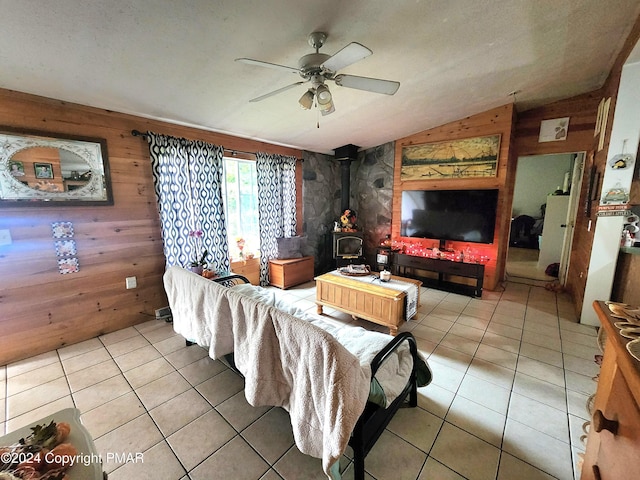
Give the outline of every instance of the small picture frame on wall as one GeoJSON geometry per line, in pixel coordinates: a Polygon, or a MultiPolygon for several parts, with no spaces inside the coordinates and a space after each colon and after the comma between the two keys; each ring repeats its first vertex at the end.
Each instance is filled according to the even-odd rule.
{"type": "Polygon", "coordinates": [[[54,179],[53,167],[51,163],[44,163],[34,162],[35,175],[37,179],[54,179]]]}
{"type": "Polygon", "coordinates": [[[557,141],[563,141],[567,139],[569,123],[570,117],[562,117],[564,118],[559,118],[547,120],[543,120],[541,123],[538,143],[557,141]]]}
{"type": "Polygon", "coordinates": [[[19,179],[25,175],[23,162],[19,161],[10,161],[9,163],[9,167],[10,173],[13,177],[19,179]]]}

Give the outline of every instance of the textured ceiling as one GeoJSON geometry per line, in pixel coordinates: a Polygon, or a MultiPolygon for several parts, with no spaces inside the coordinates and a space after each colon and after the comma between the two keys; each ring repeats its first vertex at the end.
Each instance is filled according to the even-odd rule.
{"type": "Polygon", "coordinates": [[[49,10],[38,0],[0,0],[0,87],[88,105],[324,153],[349,143],[368,148],[511,102],[514,90],[518,112],[601,87],[640,10],[638,0],[322,0],[219,0],[109,0],[59,0],[47,3],[49,10]],[[233,62],[236,57],[247,57],[295,67],[300,57],[313,51],[306,39],[313,30],[329,33],[322,53],[332,54],[354,40],[372,49],[373,55],[339,72],[399,81],[402,85],[393,97],[330,85],[337,112],[324,117],[299,107],[298,100],[308,85],[302,85],[254,104],[248,100],[300,80],[296,74],[233,62]]]}

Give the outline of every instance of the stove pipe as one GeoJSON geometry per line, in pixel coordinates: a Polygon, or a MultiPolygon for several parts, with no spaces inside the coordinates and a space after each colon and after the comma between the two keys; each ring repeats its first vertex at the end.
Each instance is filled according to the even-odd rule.
{"type": "Polygon", "coordinates": [[[340,162],[341,166],[341,212],[343,212],[350,207],[350,165],[352,161],[357,159],[358,146],[349,144],[335,149],[335,159],[340,162]]]}

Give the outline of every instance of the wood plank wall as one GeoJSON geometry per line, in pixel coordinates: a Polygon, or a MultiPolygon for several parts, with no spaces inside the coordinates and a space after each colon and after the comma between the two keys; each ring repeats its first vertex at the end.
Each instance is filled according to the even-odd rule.
{"type": "MultiPolygon", "coordinates": [[[[509,182],[514,183],[510,173],[514,159],[511,152],[513,122],[513,104],[507,104],[500,107],[435,128],[423,131],[396,141],[392,219],[392,238],[400,239],[400,222],[401,194],[403,190],[414,189],[434,190],[441,189],[499,189],[498,212],[493,244],[487,245],[462,242],[447,242],[447,247],[456,250],[460,250],[469,247],[480,255],[489,256],[489,261],[485,267],[484,287],[494,291],[504,275],[507,241],[509,232],[511,203],[513,186],[509,190],[509,182]],[[400,175],[402,150],[404,146],[491,135],[500,134],[501,138],[497,175],[491,178],[440,179],[402,181],[400,175]]],[[[438,245],[438,241],[402,238],[404,242],[418,243],[430,248],[438,245]]]]}
{"type": "MultiPolygon", "coordinates": [[[[640,16],[626,40],[602,88],[589,93],[553,103],[518,115],[515,137],[515,153],[519,156],[585,151],[587,155],[585,162],[585,171],[580,191],[579,208],[575,228],[566,287],[573,298],[578,317],[581,313],[589,265],[593,244],[593,237],[597,220],[597,200],[587,216],[585,209],[589,188],[590,172],[593,167],[602,177],[605,169],[615,107],[622,69],[630,53],[640,39],[640,16]],[[564,117],[570,116],[568,136],[566,141],[558,142],[537,143],[541,120],[564,117]],[[599,102],[611,97],[611,103],[603,148],[598,150],[598,137],[593,136],[599,102]]],[[[592,195],[596,198],[600,197],[601,183],[592,195]]]]}
{"type": "MultiPolygon", "coordinates": [[[[216,133],[5,90],[0,90],[0,125],[107,139],[114,205],[102,207],[70,207],[4,208],[0,210],[0,229],[9,229],[13,244],[0,247],[0,365],[152,319],[156,309],[167,305],[162,282],[164,257],[146,140],[131,135],[131,130],[150,131],[210,142],[232,150],[259,151],[302,157],[302,151],[216,133]],[[59,221],[73,222],[80,266],[79,273],[61,275],[58,270],[50,223],[59,221]],[[129,290],[124,288],[127,276],[137,276],[138,288],[129,290]]],[[[297,218],[303,218],[300,210],[297,218]]]]}
{"type": "Polygon", "coordinates": [[[596,207],[592,208],[589,216],[585,212],[585,202],[588,195],[589,175],[594,155],[594,131],[598,107],[601,97],[600,90],[591,93],[556,102],[546,106],[524,112],[518,115],[516,130],[515,153],[516,157],[578,152],[586,152],[585,169],[581,185],[572,187],[580,189],[579,206],[575,228],[566,287],[573,298],[578,315],[581,307],[593,241],[594,224],[596,207]],[[565,141],[538,143],[541,120],[570,117],[567,137],[565,141]]]}
{"type": "MultiPolygon", "coordinates": [[[[77,207],[17,208],[0,210],[0,229],[9,229],[13,240],[12,245],[0,247],[0,365],[145,321],[153,317],[155,309],[167,305],[161,278],[165,266],[146,142],[130,134],[133,129],[207,141],[232,150],[258,151],[303,157],[298,150],[80,105],[0,89],[0,125],[103,138],[107,139],[115,204],[109,207],[77,207]],[[81,272],[59,275],[50,224],[57,221],[73,221],[81,272]],[[126,291],[124,281],[126,276],[137,276],[138,288],[126,291]]],[[[412,182],[411,188],[500,188],[500,211],[493,245],[485,252],[490,258],[484,285],[494,289],[503,277],[517,155],[556,153],[557,142],[537,144],[539,120],[569,116],[571,120],[567,142],[561,146],[562,151],[596,151],[592,134],[597,105],[601,98],[612,97],[612,113],[622,67],[629,53],[640,37],[640,18],[628,38],[603,88],[595,92],[520,114],[516,123],[512,104],[398,140],[396,146],[392,233],[399,236],[399,200],[403,185],[399,177],[399,153],[403,145],[502,133],[498,176],[493,179],[412,182]]],[[[592,238],[584,232],[590,218],[580,216],[582,223],[576,226],[583,234],[575,236],[568,286],[577,306],[581,307],[592,238]]],[[[603,170],[611,125],[609,121],[604,150],[593,155],[594,165],[603,170]]]]}

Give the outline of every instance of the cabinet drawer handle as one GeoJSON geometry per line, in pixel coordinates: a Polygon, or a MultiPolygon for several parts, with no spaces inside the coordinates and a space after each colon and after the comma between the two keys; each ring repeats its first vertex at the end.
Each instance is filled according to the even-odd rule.
{"type": "Polygon", "coordinates": [[[596,432],[601,432],[602,430],[606,430],[610,431],[613,435],[617,434],[619,423],[615,420],[610,420],[605,417],[601,410],[598,409],[594,412],[593,417],[593,426],[596,432]]]}

